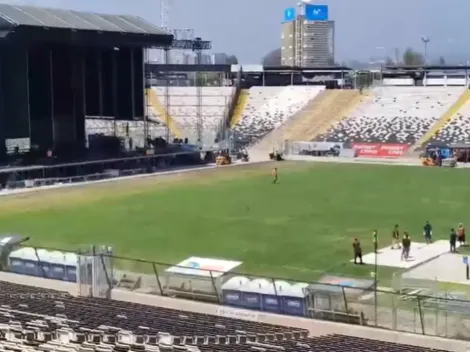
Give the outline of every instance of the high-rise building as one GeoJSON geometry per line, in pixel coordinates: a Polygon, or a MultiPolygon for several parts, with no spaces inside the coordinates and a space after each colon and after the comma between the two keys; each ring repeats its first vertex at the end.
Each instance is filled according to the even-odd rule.
{"type": "Polygon", "coordinates": [[[334,65],[334,50],[335,22],[328,19],[328,7],[325,5],[314,5],[304,2],[299,4],[298,9],[290,8],[285,10],[281,31],[281,65],[308,67],[329,66],[334,65]]]}

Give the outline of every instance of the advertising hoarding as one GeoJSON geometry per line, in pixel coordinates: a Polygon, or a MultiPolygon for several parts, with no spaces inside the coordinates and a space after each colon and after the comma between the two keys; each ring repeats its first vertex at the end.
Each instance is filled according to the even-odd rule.
{"type": "Polygon", "coordinates": [[[367,143],[356,143],[358,144],[353,144],[353,148],[356,152],[356,156],[361,157],[391,158],[402,157],[410,146],[403,144],[389,144],[367,143]]]}
{"type": "Polygon", "coordinates": [[[286,8],[284,11],[284,22],[287,22],[294,21],[296,16],[296,12],[295,8],[286,8]]]}
{"type": "Polygon", "coordinates": [[[328,6],[326,5],[306,4],[305,7],[305,19],[309,21],[327,21],[328,19],[328,6]]]}

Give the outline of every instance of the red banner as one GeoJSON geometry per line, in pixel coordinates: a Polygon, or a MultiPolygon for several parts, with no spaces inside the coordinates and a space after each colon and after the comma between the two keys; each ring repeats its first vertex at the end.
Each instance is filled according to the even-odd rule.
{"type": "Polygon", "coordinates": [[[366,157],[389,158],[395,158],[403,156],[407,150],[409,146],[405,144],[385,144],[363,143],[356,143],[358,144],[353,144],[353,148],[356,152],[356,156],[361,157],[366,157]]]}

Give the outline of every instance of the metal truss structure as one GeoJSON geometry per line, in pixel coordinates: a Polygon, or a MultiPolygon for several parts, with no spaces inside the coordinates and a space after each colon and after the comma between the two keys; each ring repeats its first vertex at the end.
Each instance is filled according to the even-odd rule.
{"type": "MultiPolygon", "coordinates": [[[[202,64],[202,52],[205,50],[210,50],[212,47],[212,42],[203,40],[198,37],[193,39],[175,39],[173,42],[171,47],[165,48],[165,63],[170,65],[170,56],[171,50],[190,50],[196,53],[196,65],[202,64]]],[[[201,151],[203,148],[203,137],[204,129],[202,111],[202,85],[203,79],[201,71],[196,71],[196,95],[197,99],[196,112],[196,124],[197,146],[201,151]]],[[[166,111],[167,141],[170,139],[169,122],[169,113],[171,105],[170,102],[170,83],[169,74],[167,74],[165,90],[166,111]]]]}

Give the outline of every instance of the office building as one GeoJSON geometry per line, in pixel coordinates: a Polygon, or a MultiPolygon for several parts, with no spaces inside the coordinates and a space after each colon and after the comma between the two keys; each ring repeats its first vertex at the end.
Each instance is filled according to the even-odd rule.
{"type": "Polygon", "coordinates": [[[335,26],[334,21],[328,20],[328,7],[324,5],[317,5],[303,4],[297,8],[297,12],[295,8],[286,9],[284,21],[281,30],[281,65],[308,67],[329,66],[334,65],[334,48],[335,26]]]}

